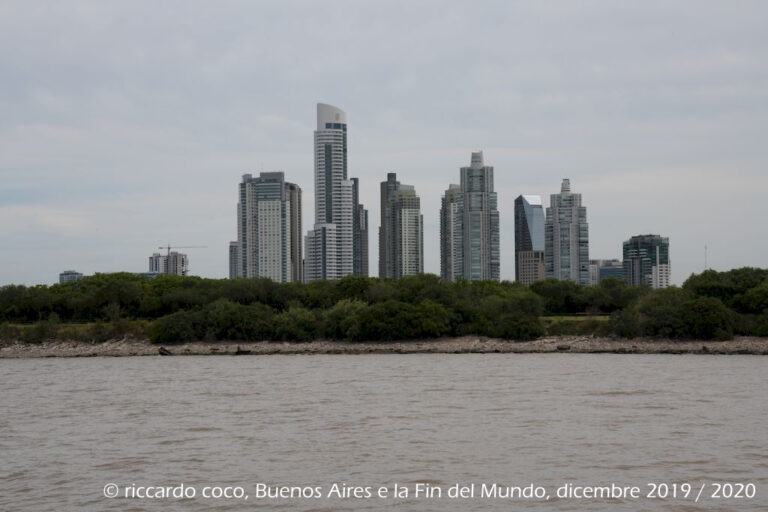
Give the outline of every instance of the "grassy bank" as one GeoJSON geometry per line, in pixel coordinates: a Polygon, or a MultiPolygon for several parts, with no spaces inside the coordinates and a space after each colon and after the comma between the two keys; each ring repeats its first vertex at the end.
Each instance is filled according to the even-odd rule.
{"type": "Polygon", "coordinates": [[[0,324],[0,341],[7,343],[18,341],[29,343],[40,343],[50,340],[67,340],[88,343],[102,343],[110,340],[128,337],[143,338],[149,338],[149,328],[152,322],[145,320],[120,320],[112,322],[62,323],[55,320],[47,320],[28,324],[14,324],[6,323],[0,324]]]}

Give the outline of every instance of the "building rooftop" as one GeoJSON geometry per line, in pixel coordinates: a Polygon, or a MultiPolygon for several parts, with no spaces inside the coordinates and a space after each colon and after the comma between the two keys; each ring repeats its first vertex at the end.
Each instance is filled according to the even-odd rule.
{"type": "Polygon", "coordinates": [[[483,153],[482,151],[478,151],[476,152],[472,152],[471,158],[471,162],[470,167],[475,169],[482,168],[483,166],[483,153]]]}
{"type": "Polygon", "coordinates": [[[346,124],[346,113],[339,108],[328,104],[318,103],[317,106],[317,131],[326,129],[326,123],[331,123],[346,124]]]}
{"type": "Polygon", "coordinates": [[[541,196],[537,195],[522,195],[523,199],[527,202],[532,205],[542,205],[542,201],[541,196]]]}

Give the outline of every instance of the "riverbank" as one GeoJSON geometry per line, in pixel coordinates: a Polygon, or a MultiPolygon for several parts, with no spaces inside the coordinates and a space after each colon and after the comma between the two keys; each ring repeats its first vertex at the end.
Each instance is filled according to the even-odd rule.
{"type": "Polygon", "coordinates": [[[0,358],[85,357],[147,356],[162,355],[262,355],[285,354],[374,354],[459,353],[576,353],[659,354],[711,354],[718,355],[741,354],[768,355],[768,337],[738,337],[728,341],[686,341],[655,339],[631,339],[583,336],[552,336],[530,341],[520,342],[469,336],[455,338],[443,338],[431,340],[392,342],[356,342],[336,341],[288,342],[193,342],[174,345],[155,345],[146,339],[132,338],[117,339],[95,344],[73,341],[49,341],[37,344],[17,343],[0,345],[0,358]]]}

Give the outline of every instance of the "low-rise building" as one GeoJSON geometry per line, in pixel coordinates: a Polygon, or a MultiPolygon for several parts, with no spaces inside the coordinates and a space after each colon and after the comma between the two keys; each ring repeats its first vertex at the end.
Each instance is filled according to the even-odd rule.
{"type": "Polygon", "coordinates": [[[72,270],[65,270],[59,274],[59,283],[63,284],[64,283],[77,281],[83,278],[83,274],[72,270]]]}
{"type": "Polygon", "coordinates": [[[592,259],[590,262],[590,285],[598,285],[602,279],[613,278],[623,280],[623,264],[621,260],[615,259],[592,259]]]}

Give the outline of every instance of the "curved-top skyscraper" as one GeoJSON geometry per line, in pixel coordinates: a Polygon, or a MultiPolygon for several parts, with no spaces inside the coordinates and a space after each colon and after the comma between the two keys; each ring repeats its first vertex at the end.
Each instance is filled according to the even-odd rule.
{"type": "Polygon", "coordinates": [[[367,212],[359,204],[358,183],[356,179],[348,179],[347,160],[347,124],[346,113],[338,107],[322,103],[317,103],[317,128],[314,133],[315,215],[314,229],[308,232],[306,239],[305,276],[307,281],[322,279],[337,279],[352,274],[367,275],[367,212]]]}
{"type": "Polygon", "coordinates": [[[347,134],[346,113],[338,108],[327,104],[317,103],[317,128],[314,133],[315,187],[315,224],[338,223],[342,215],[340,198],[342,182],[347,179],[347,134]]]}

